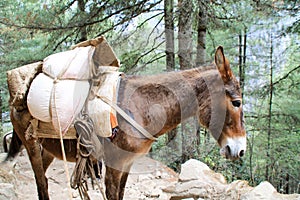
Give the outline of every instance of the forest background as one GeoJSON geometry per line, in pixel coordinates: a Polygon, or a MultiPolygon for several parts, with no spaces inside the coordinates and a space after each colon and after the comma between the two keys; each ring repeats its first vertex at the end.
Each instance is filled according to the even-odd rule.
{"type": "Polygon", "coordinates": [[[196,125],[193,119],[162,137],[153,145],[150,155],[178,171],[181,163],[191,158],[199,159],[209,165],[212,169],[225,175],[228,181],[244,179],[254,186],[267,179],[282,193],[300,193],[300,39],[300,3],[296,0],[174,0],[130,0],[126,1],[110,0],[0,0],[0,79],[1,135],[10,130],[8,96],[6,81],[6,71],[29,63],[38,61],[53,53],[67,50],[76,43],[102,35],[107,38],[121,62],[121,70],[128,74],[154,74],[190,68],[212,62],[215,48],[221,44],[241,84],[246,122],[248,147],[246,156],[241,161],[229,162],[220,157],[216,143],[205,129],[196,125]]]}

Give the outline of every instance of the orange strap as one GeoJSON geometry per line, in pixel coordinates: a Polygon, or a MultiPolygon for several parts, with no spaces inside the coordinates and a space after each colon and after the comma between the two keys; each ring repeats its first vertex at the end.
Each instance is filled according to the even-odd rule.
{"type": "Polygon", "coordinates": [[[111,111],[110,113],[110,117],[111,127],[112,129],[118,126],[117,118],[116,117],[111,111]]]}

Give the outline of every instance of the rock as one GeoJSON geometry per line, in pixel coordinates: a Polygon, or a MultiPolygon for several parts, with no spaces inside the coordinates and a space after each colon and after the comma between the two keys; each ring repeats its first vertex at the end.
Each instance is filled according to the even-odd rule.
{"type": "Polygon", "coordinates": [[[185,181],[196,180],[202,177],[203,175],[203,171],[206,170],[210,170],[208,166],[200,161],[193,159],[188,160],[188,161],[181,165],[181,172],[179,176],[179,180],[183,182],[185,181]]]}
{"type": "Polygon", "coordinates": [[[248,185],[248,181],[238,180],[233,182],[227,185],[225,178],[220,174],[213,171],[209,169],[207,165],[196,160],[190,160],[182,165],[182,170],[179,176],[179,180],[171,185],[166,187],[162,189],[163,194],[160,195],[163,196],[167,199],[203,199],[215,199],[230,200],[234,199],[249,200],[281,200],[285,199],[294,200],[300,200],[300,195],[296,194],[290,195],[285,195],[279,194],[273,186],[268,182],[263,182],[254,188],[248,185]]]}
{"type": "Polygon", "coordinates": [[[211,184],[204,182],[206,181],[198,180],[190,180],[192,181],[179,182],[172,186],[163,189],[164,192],[171,194],[172,198],[176,199],[176,198],[180,199],[187,198],[201,198],[210,199],[214,197],[224,193],[226,185],[216,184],[211,184]]]}
{"type": "Polygon", "coordinates": [[[151,198],[156,198],[160,197],[161,193],[162,195],[162,190],[158,188],[155,188],[149,191],[147,191],[145,192],[145,196],[151,198]]]}
{"type": "Polygon", "coordinates": [[[270,183],[265,181],[261,183],[257,186],[251,191],[250,192],[243,195],[241,197],[242,200],[253,199],[271,199],[272,196],[275,191],[276,193],[276,190],[270,183]]]}
{"type": "Polygon", "coordinates": [[[182,164],[181,169],[181,171],[179,177],[179,181],[182,182],[194,180],[202,180],[206,182],[215,182],[225,184],[226,182],[225,178],[220,174],[218,173],[213,172],[208,166],[200,161],[193,159],[191,159],[186,162],[187,163],[182,164]]]}
{"type": "Polygon", "coordinates": [[[254,188],[249,192],[241,196],[241,200],[255,199],[256,200],[289,200],[298,200],[300,199],[300,195],[298,194],[286,195],[277,193],[276,189],[270,183],[266,181],[264,181],[254,188]]]}
{"type": "Polygon", "coordinates": [[[0,166],[0,200],[17,199],[17,194],[15,191],[14,183],[16,183],[16,179],[14,175],[12,174],[10,170],[10,166],[7,164],[1,163],[0,166]]]}
{"type": "Polygon", "coordinates": [[[239,197],[244,194],[252,190],[252,187],[249,187],[248,183],[247,181],[239,180],[238,180],[231,183],[226,187],[225,191],[222,196],[222,199],[236,199],[234,198],[239,197]]]}
{"type": "Polygon", "coordinates": [[[13,199],[17,199],[17,194],[15,193],[15,189],[13,185],[9,183],[0,183],[0,200],[6,200],[13,199]]]}
{"type": "Polygon", "coordinates": [[[7,155],[7,153],[0,153],[0,163],[4,161],[7,155]]]}
{"type": "Polygon", "coordinates": [[[177,183],[173,185],[163,189],[164,192],[171,194],[171,197],[175,199],[192,198],[206,198],[210,199],[217,195],[223,194],[226,188],[226,181],[224,177],[220,174],[214,172],[205,164],[195,159],[191,159],[184,163],[181,168],[181,172],[179,176],[179,179],[177,183]]]}
{"type": "Polygon", "coordinates": [[[138,176],[138,181],[143,181],[150,180],[154,179],[154,176],[151,174],[143,174],[138,176]]]}

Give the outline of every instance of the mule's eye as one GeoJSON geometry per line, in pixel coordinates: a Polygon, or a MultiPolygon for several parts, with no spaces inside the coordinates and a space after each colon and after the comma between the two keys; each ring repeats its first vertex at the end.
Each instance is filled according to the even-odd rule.
{"type": "Polygon", "coordinates": [[[239,100],[234,100],[233,102],[232,100],[232,105],[235,107],[240,107],[241,103],[241,101],[239,100]]]}

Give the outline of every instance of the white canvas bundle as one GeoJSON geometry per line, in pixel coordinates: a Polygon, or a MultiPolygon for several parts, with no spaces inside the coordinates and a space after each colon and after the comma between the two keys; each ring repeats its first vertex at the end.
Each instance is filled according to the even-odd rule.
{"type": "Polygon", "coordinates": [[[86,80],[90,78],[90,68],[93,64],[92,57],[95,50],[95,46],[88,46],[86,47],[79,47],[72,50],[67,51],[53,54],[45,58],[43,64],[43,72],[53,78],[64,79],[86,80]]]}
{"type": "MultiPolygon", "coordinates": [[[[82,42],[74,46],[72,50],[59,53],[53,54],[44,59],[42,69],[43,73],[38,74],[31,84],[27,98],[27,102],[28,108],[32,116],[37,119],[44,122],[52,122],[54,128],[58,132],[66,133],[76,117],[82,109],[89,94],[90,86],[89,80],[93,77],[92,72],[98,75],[106,73],[101,71],[105,68],[98,66],[108,66],[113,68],[112,72],[117,70],[120,64],[113,51],[103,36],[97,38],[82,42]]],[[[98,131],[98,135],[101,132],[106,134],[108,137],[111,133],[109,119],[111,108],[102,102],[100,99],[90,104],[89,107],[96,124],[95,130],[101,126],[103,131],[98,131]],[[101,106],[105,107],[102,115],[97,116],[98,109],[101,110],[101,106]],[[102,127],[102,119],[105,119],[105,125],[102,127]],[[103,106],[96,104],[101,101],[102,105],[103,106]],[[105,126],[106,130],[103,129],[105,126]]],[[[107,82],[105,77],[103,80],[103,84],[108,84],[104,93],[110,97],[111,99],[115,91],[115,86],[116,82],[107,82]]]]}
{"type": "Polygon", "coordinates": [[[65,133],[73,122],[74,118],[79,114],[83,107],[86,99],[88,96],[90,87],[89,82],[85,81],[65,80],[61,81],[53,85],[55,93],[53,92],[50,100],[51,104],[51,108],[52,122],[56,131],[61,127],[62,133],[65,133]]]}
{"type": "Polygon", "coordinates": [[[58,81],[55,85],[53,79],[49,77],[42,73],[41,73],[33,80],[28,94],[27,101],[28,108],[32,116],[44,122],[52,122],[55,129],[59,132],[61,127],[62,134],[66,132],[72,123],[74,119],[82,109],[88,94],[90,86],[87,81],[66,80],[58,81]]]}
{"type": "Polygon", "coordinates": [[[53,86],[53,81],[54,80],[42,73],[40,73],[33,81],[31,84],[27,98],[27,105],[30,112],[33,116],[39,120],[46,122],[51,122],[52,120],[50,112],[50,106],[49,108],[50,102],[50,98],[53,86]]]}
{"type": "Polygon", "coordinates": [[[92,45],[87,47],[79,47],[72,50],[51,55],[44,59],[43,68],[43,73],[40,73],[33,81],[30,87],[27,99],[28,108],[32,116],[44,122],[52,122],[54,127],[57,132],[62,131],[63,135],[68,130],[74,119],[82,109],[89,93],[90,85],[88,81],[90,78],[90,72],[93,65],[92,57],[95,49],[92,45]]]}

